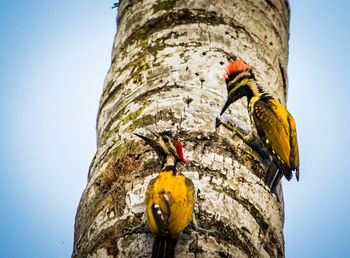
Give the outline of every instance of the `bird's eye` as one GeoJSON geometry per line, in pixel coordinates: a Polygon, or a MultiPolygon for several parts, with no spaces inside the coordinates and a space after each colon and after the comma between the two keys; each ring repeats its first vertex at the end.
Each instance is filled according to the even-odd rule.
{"type": "Polygon", "coordinates": [[[169,141],[168,137],[163,137],[164,142],[168,142],[169,141]]]}

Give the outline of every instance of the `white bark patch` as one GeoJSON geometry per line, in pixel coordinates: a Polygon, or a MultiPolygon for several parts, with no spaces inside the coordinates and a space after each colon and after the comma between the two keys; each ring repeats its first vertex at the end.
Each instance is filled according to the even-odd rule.
{"type": "Polygon", "coordinates": [[[128,192],[126,196],[127,196],[126,203],[127,205],[133,213],[139,213],[144,211],[145,209],[145,186],[143,185],[136,185],[132,190],[131,192],[128,192]]]}
{"type": "Polygon", "coordinates": [[[117,257],[150,257],[152,253],[152,248],[154,240],[154,236],[151,234],[135,234],[133,235],[124,237],[119,239],[117,244],[120,251],[120,252],[117,257]]]}
{"type": "Polygon", "coordinates": [[[88,255],[87,257],[90,258],[113,258],[113,255],[108,255],[107,253],[107,249],[103,248],[99,248],[101,249],[97,249],[96,252],[93,253],[88,255]]]}
{"type": "Polygon", "coordinates": [[[90,187],[89,189],[88,187],[88,200],[92,200],[95,196],[95,191],[94,187],[90,187]]]}
{"type": "Polygon", "coordinates": [[[145,212],[146,205],[145,204],[145,199],[147,188],[149,184],[150,181],[154,178],[158,176],[158,174],[156,173],[152,175],[145,178],[142,184],[136,184],[132,189],[132,190],[127,192],[126,195],[126,206],[129,207],[130,211],[133,213],[140,213],[145,212]]]}

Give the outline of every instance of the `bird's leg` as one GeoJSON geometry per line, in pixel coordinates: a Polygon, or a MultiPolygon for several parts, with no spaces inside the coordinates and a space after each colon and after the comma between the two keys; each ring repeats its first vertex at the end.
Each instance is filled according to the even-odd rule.
{"type": "Polygon", "coordinates": [[[216,120],[216,128],[220,126],[221,124],[225,127],[230,130],[235,134],[237,135],[245,142],[249,145],[251,144],[251,142],[255,140],[255,137],[252,131],[247,135],[245,135],[235,126],[229,121],[228,120],[224,121],[223,118],[219,117],[217,117],[216,120]]]}
{"type": "Polygon", "coordinates": [[[134,227],[124,227],[122,228],[122,232],[123,236],[129,235],[134,233],[138,233],[145,232],[146,221],[142,221],[141,224],[138,225],[134,227]]]}
{"type": "Polygon", "coordinates": [[[265,165],[268,165],[270,161],[270,158],[267,151],[264,148],[262,144],[259,140],[254,134],[252,129],[247,135],[245,135],[240,131],[244,131],[244,130],[240,128],[235,126],[228,120],[224,121],[224,119],[220,117],[216,117],[216,128],[220,126],[221,124],[228,129],[238,136],[248,145],[254,150],[258,153],[261,158],[261,159],[265,165]]]}
{"type": "Polygon", "coordinates": [[[193,230],[194,230],[200,233],[205,234],[206,241],[207,239],[209,235],[210,234],[214,234],[212,235],[219,234],[220,234],[220,232],[216,230],[210,230],[202,228],[197,226],[197,224],[195,220],[195,218],[193,218],[192,221],[192,226],[193,230]]]}

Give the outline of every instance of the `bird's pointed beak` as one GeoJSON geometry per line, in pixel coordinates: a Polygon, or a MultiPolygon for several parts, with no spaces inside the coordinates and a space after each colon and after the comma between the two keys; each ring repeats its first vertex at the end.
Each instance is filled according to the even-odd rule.
{"type": "MultiPolygon", "coordinates": [[[[135,133],[133,134],[135,135],[146,141],[146,143],[152,147],[156,152],[159,157],[162,161],[165,160],[166,153],[164,151],[162,147],[157,141],[145,136],[135,133]]],[[[154,130],[152,133],[159,137],[159,136],[154,130]]]]}
{"type": "Polygon", "coordinates": [[[157,141],[154,140],[150,138],[143,135],[142,135],[135,133],[133,134],[135,135],[146,141],[146,143],[147,143],[154,149],[158,149],[160,146],[157,141]]]}
{"type": "MultiPolygon", "coordinates": [[[[151,139],[153,138],[146,137],[146,136],[135,133],[133,134],[141,138],[147,142],[145,143],[148,143],[153,149],[157,151],[156,149],[159,149],[160,147],[159,143],[155,140],[151,139]]],[[[147,129],[150,132],[157,137],[157,139],[159,138],[159,134],[154,130],[150,128],[146,127],[143,128],[147,129]]]]}
{"type": "Polygon", "coordinates": [[[152,139],[137,133],[132,133],[135,135],[146,141],[147,143],[154,142],[154,140],[152,139]]]}
{"type": "Polygon", "coordinates": [[[154,129],[147,127],[144,128],[146,129],[150,132],[157,137],[158,140],[159,136],[159,135],[154,129]]]}
{"type": "Polygon", "coordinates": [[[228,97],[225,103],[223,108],[222,109],[220,113],[220,116],[223,114],[230,105],[231,104],[235,101],[234,97],[235,93],[231,93],[233,94],[228,95],[228,97]]]}

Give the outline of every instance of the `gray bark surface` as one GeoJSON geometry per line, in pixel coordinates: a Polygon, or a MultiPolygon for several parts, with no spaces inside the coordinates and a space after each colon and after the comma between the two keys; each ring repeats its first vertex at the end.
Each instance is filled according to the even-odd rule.
{"type": "MultiPolygon", "coordinates": [[[[135,226],[145,219],[145,192],[150,180],[157,176],[160,166],[154,151],[131,133],[148,134],[144,127],[150,127],[159,131],[171,131],[175,137],[183,140],[185,157],[189,161],[187,165],[179,165],[178,170],[193,180],[196,191],[196,201],[193,217],[200,227],[219,230],[221,235],[211,235],[207,238],[189,227],[179,240],[176,251],[177,257],[254,257],[284,256],[283,222],[284,218],[283,202],[278,202],[275,195],[271,194],[263,181],[265,168],[257,154],[239,138],[222,127],[215,132],[215,119],[228,96],[223,75],[227,63],[235,57],[251,65],[260,84],[273,96],[285,105],[287,89],[286,69],[288,53],[289,23],[289,6],[287,1],[279,0],[256,1],[252,0],[177,0],[162,1],[156,0],[121,0],[117,20],[118,27],[112,51],[112,63],[106,77],[97,120],[97,151],[90,167],[87,186],[82,196],[76,215],[73,257],[150,257],[154,235],[146,231],[123,237],[121,229],[126,226],[135,226]]],[[[225,114],[236,119],[241,126],[249,130],[251,126],[247,110],[247,102],[245,98],[233,104],[225,114]]]]}

